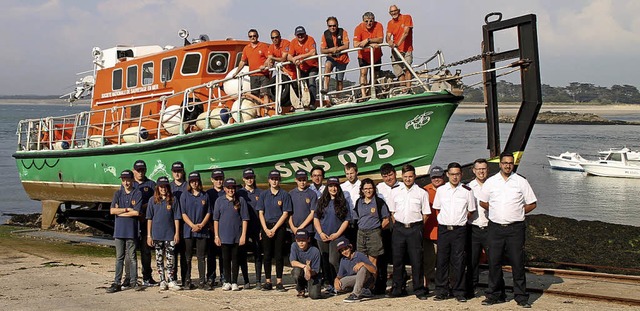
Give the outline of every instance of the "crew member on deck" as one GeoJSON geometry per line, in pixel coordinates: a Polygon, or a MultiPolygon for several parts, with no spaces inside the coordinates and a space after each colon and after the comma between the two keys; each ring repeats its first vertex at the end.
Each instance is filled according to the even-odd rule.
{"type": "Polygon", "coordinates": [[[378,45],[384,42],[384,35],[382,23],[375,21],[375,15],[371,12],[365,12],[362,17],[363,22],[355,28],[353,37],[354,43],[354,47],[364,48],[358,51],[358,63],[360,67],[360,73],[359,82],[361,86],[361,100],[367,100],[367,92],[369,89],[363,86],[368,85],[367,75],[371,70],[370,64],[374,64],[372,76],[372,81],[375,81],[379,73],[382,56],[382,50],[378,45]],[[371,48],[373,48],[373,58],[371,54],[371,48]]]}
{"type": "Polygon", "coordinates": [[[326,58],[324,74],[325,72],[323,92],[329,91],[330,74],[335,67],[336,73],[335,77],[336,81],[336,91],[342,91],[345,71],[350,60],[347,53],[340,53],[349,48],[349,44],[348,32],[338,26],[338,21],[336,17],[332,16],[329,16],[326,21],[328,29],[323,33],[321,48],[321,53],[331,55],[326,58]]]}
{"type": "Polygon", "coordinates": [[[407,14],[401,14],[399,8],[395,5],[390,5],[389,12],[392,18],[387,25],[386,41],[392,49],[395,48],[400,52],[400,56],[393,50],[391,56],[393,62],[399,62],[393,65],[394,72],[399,81],[406,81],[405,86],[407,89],[411,87],[411,73],[406,65],[400,60],[404,59],[408,65],[412,65],[413,55],[412,57],[413,45],[413,24],[412,17],[407,14]]]}
{"type": "Polygon", "coordinates": [[[250,74],[250,86],[252,91],[252,95],[259,97],[258,100],[265,104],[269,102],[267,85],[269,84],[270,72],[266,69],[268,64],[267,62],[267,58],[269,47],[268,45],[258,40],[259,37],[257,29],[250,29],[248,32],[248,36],[250,43],[244,47],[241,60],[240,61],[233,76],[235,78],[247,63],[249,66],[249,71],[262,70],[257,72],[250,74]]]}
{"type": "Polygon", "coordinates": [[[317,55],[316,44],[315,39],[307,34],[305,29],[302,25],[295,28],[295,33],[296,39],[291,40],[288,60],[294,63],[300,71],[300,76],[297,78],[304,79],[308,86],[310,101],[309,105],[310,109],[315,109],[316,94],[317,90],[315,81],[319,71],[317,58],[305,59],[317,55]]]}

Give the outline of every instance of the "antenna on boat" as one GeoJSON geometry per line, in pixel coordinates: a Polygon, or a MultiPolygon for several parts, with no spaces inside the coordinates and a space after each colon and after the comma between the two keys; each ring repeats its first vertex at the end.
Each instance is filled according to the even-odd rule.
{"type": "Polygon", "coordinates": [[[179,37],[183,39],[184,39],[184,46],[187,46],[191,44],[188,40],[189,32],[185,29],[180,29],[178,32],[179,37]]]}

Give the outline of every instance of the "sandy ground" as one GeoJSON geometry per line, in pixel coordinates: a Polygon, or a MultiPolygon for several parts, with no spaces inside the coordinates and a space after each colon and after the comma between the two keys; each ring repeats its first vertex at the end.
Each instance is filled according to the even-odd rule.
{"type": "MultiPolygon", "coordinates": [[[[290,279],[284,278],[288,292],[265,292],[252,289],[235,292],[224,292],[218,287],[211,291],[159,291],[157,287],[152,287],[140,292],[127,290],[113,294],[106,294],[105,290],[113,280],[114,259],[54,254],[45,254],[33,249],[22,251],[11,246],[3,245],[0,255],[0,310],[37,310],[45,308],[52,310],[79,310],[152,309],[156,310],[183,309],[218,310],[222,309],[237,310],[256,310],[265,308],[283,310],[330,310],[334,308],[345,308],[351,310],[369,310],[388,309],[421,310],[428,308],[435,310],[461,309],[466,310],[519,310],[514,301],[490,307],[480,305],[482,298],[473,299],[464,304],[451,300],[437,302],[432,299],[421,301],[412,296],[394,299],[380,298],[349,304],[342,302],[346,295],[319,300],[301,299],[295,297],[295,291],[290,279]]],[[[564,297],[547,294],[532,294],[531,301],[536,310],[626,310],[634,308],[620,304],[564,297]]],[[[546,281],[533,276],[529,281],[534,287],[546,281]]]]}

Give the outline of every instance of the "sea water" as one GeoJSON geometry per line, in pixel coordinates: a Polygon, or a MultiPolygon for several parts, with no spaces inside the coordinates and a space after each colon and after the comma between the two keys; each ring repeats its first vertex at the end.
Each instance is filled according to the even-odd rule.
{"type": "MultiPolygon", "coordinates": [[[[518,172],[526,177],[530,183],[538,199],[538,208],[531,213],[540,213],[583,220],[598,220],[613,223],[640,226],[640,220],[636,215],[636,211],[640,205],[640,179],[629,179],[588,176],[584,173],[560,171],[550,169],[546,154],[557,155],[566,151],[579,152],[584,158],[597,159],[598,151],[616,147],[626,146],[633,150],[640,149],[640,126],[606,125],[554,125],[536,124],[530,138],[518,172]]],[[[66,105],[41,103],[42,104],[0,104],[0,167],[3,177],[0,194],[0,213],[37,213],[41,211],[40,202],[29,200],[20,183],[15,160],[11,155],[16,151],[17,142],[16,127],[20,119],[72,114],[88,109],[86,105],[70,107],[66,105]]],[[[471,118],[483,117],[480,113],[459,109],[453,116],[446,129],[434,161],[435,165],[445,166],[450,162],[470,163],[477,158],[488,157],[486,133],[486,125],[482,123],[470,123],[464,121],[471,118]]],[[[640,121],[640,114],[617,114],[614,110],[600,116],[611,119],[640,121]]],[[[511,124],[501,124],[500,129],[503,145],[511,128],[511,124]]],[[[0,216],[0,223],[6,222],[7,216],[0,216]]]]}

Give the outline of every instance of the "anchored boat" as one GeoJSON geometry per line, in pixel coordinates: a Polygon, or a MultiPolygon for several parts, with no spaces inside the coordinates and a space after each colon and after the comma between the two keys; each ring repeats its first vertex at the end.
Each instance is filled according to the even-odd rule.
{"type": "Polygon", "coordinates": [[[640,178],[640,162],[629,159],[630,150],[626,147],[621,149],[611,149],[607,151],[600,152],[601,154],[605,154],[602,159],[595,161],[590,161],[587,163],[582,163],[583,168],[587,174],[591,175],[609,177],[636,178],[640,178]]]}
{"type": "Polygon", "coordinates": [[[548,155],[547,156],[550,166],[552,169],[572,171],[584,171],[580,163],[589,162],[577,153],[573,152],[564,152],[558,156],[548,155]]]}

